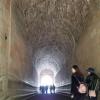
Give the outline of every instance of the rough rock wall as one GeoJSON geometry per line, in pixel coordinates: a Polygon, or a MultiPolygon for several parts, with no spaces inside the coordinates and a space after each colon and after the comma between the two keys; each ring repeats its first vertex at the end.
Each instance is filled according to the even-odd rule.
{"type": "MultiPolygon", "coordinates": [[[[20,38],[23,42],[23,45],[26,45],[28,51],[33,52],[29,54],[32,56],[27,55],[28,59],[32,62],[36,69],[40,69],[39,65],[38,64],[45,60],[50,60],[49,63],[51,63],[53,58],[55,60],[54,63],[58,63],[58,66],[56,66],[56,69],[60,72],[58,69],[62,67],[66,67],[67,69],[68,76],[70,76],[68,72],[72,63],[73,54],[78,40],[82,33],[85,29],[87,25],[88,21],[88,16],[90,13],[90,8],[92,0],[13,0],[12,5],[12,12],[14,16],[14,20],[17,26],[16,28],[17,32],[16,34],[20,34],[16,36],[20,38]],[[61,63],[58,62],[60,61],[61,63]],[[40,52],[40,56],[39,54],[40,52]]],[[[22,67],[25,68],[27,67],[22,67]]]]}
{"type": "MultiPolygon", "coordinates": [[[[10,54],[11,58],[11,65],[9,69],[10,69],[9,71],[9,75],[12,77],[9,77],[17,80],[20,80],[25,82],[29,82],[27,83],[34,85],[34,81],[35,81],[37,76],[36,76],[37,74],[35,68],[33,66],[32,59],[31,55],[32,57],[32,51],[28,44],[23,38],[21,34],[26,33],[25,28],[23,28],[23,24],[21,20],[19,20],[19,17],[22,17],[21,15],[19,16],[16,13],[16,8],[15,10],[12,2],[12,12],[11,16],[12,14],[11,25],[11,56],[10,54]],[[17,21],[15,20],[16,18],[17,20],[17,21]]],[[[20,11],[19,12],[20,14],[20,11]]]]}
{"type": "MultiPolygon", "coordinates": [[[[0,0],[0,96],[2,96],[1,95],[2,91],[4,94],[2,95],[6,95],[7,91],[7,79],[8,81],[7,75],[9,63],[9,37],[11,28],[10,25],[11,22],[10,17],[11,19],[10,12],[10,0],[0,0]]],[[[3,98],[1,97],[0,98],[1,99],[3,98]]]]}
{"type": "Polygon", "coordinates": [[[92,18],[90,22],[89,26],[87,30],[84,34],[84,36],[80,38],[80,40],[78,44],[77,50],[76,52],[77,60],[80,65],[81,66],[85,69],[88,67],[92,67],[96,68],[97,73],[100,74],[100,0],[97,0],[96,4],[93,8],[92,6],[92,16],[91,16],[92,18]]]}
{"type": "MultiPolygon", "coordinates": [[[[6,94],[7,92],[8,78],[15,80],[19,79],[20,80],[33,84],[33,81],[36,81],[37,77],[36,76],[36,69],[38,64],[35,64],[40,61],[40,62],[44,60],[45,59],[49,60],[52,62],[51,58],[53,58],[55,65],[57,62],[59,66],[56,67],[57,71],[61,66],[61,68],[56,76],[59,82],[62,77],[62,73],[67,76],[69,75],[70,66],[72,63],[73,54],[75,49],[76,49],[76,63],[86,68],[89,66],[94,66],[99,74],[100,74],[100,40],[100,2],[99,0],[95,0],[96,2],[96,6],[90,4],[94,4],[94,0],[12,0],[12,7],[10,4],[10,0],[0,0],[0,100],[1,98],[2,93],[6,94]],[[11,15],[10,9],[13,13],[11,15]],[[65,70],[67,66],[67,70],[65,72],[64,68],[65,70]],[[41,61],[40,59],[44,58],[43,57],[45,58],[41,61]],[[50,56],[48,57],[49,53],[52,57],[50,56]],[[36,56],[39,55],[39,52],[41,56],[36,56]],[[12,20],[10,19],[11,17],[12,16],[12,20]],[[60,62],[58,61],[62,62],[64,63],[59,63],[60,62]],[[91,12],[92,10],[92,14],[91,16],[91,12]],[[45,55],[47,58],[44,57],[45,55]],[[65,74],[67,73],[68,75],[65,74]]],[[[17,84],[13,85],[14,89],[16,85],[17,84]]],[[[20,86],[17,83],[18,87],[20,86]]],[[[63,80],[65,80],[65,76],[63,80]]]]}

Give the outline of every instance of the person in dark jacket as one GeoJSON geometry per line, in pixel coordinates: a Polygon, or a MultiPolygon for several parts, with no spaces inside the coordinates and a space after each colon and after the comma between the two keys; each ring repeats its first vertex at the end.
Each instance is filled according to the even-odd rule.
{"type": "Polygon", "coordinates": [[[47,95],[48,91],[48,86],[43,87],[45,88],[45,92],[47,95]]]}
{"type": "Polygon", "coordinates": [[[53,83],[52,90],[53,88],[53,93],[55,93],[55,85],[53,83]]]}
{"type": "Polygon", "coordinates": [[[90,67],[90,68],[87,69],[88,75],[86,78],[86,82],[88,86],[88,90],[90,91],[92,91],[90,90],[95,91],[96,96],[90,96],[89,94],[89,99],[92,100],[97,100],[98,91],[99,91],[98,87],[99,83],[98,85],[99,79],[99,78],[95,73],[95,69],[90,67]]]}
{"type": "Polygon", "coordinates": [[[71,91],[73,98],[73,100],[84,100],[85,98],[85,94],[83,94],[79,93],[78,88],[80,84],[79,81],[82,82],[84,81],[84,77],[82,73],[77,65],[73,65],[72,68],[72,75],[71,82],[72,80],[71,87],[71,91]]]}

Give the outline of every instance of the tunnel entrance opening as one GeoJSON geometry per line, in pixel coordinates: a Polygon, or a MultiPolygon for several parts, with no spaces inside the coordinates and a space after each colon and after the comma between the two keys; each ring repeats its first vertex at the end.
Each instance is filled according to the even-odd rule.
{"type": "Polygon", "coordinates": [[[48,76],[52,77],[54,85],[57,87],[59,87],[63,85],[69,84],[70,82],[70,65],[69,67],[70,61],[70,57],[67,59],[66,55],[64,55],[64,52],[60,50],[57,46],[47,46],[42,48],[41,48],[36,51],[34,56],[33,59],[33,64],[36,69],[38,76],[38,87],[40,87],[41,83],[42,85],[47,84],[48,86],[48,83],[43,83],[41,81],[43,76],[44,77],[46,75],[50,75],[48,76]]]}
{"type": "Polygon", "coordinates": [[[54,81],[53,83],[53,78],[49,75],[45,75],[41,77],[41,84],[40,82],[41,86],[48,86],[53,85],[54,81]]]}
{"type": "Polygon", "coordinates": [[[38,79],[38,86],[49,86],[54,84],[55,82],[54,76],[54,72],[50,69],[43,69],[40,73],[38,79]]]}
{"type": "Polygon", "coordinates": [[[54,76],[54,71],[52,69],[49,68],[49,69],[43,69],[43,70],[42,69],[38,77],[38,86],[39,86],[39,90],[38,91],[39,93],[45,93],[46,92],[47,93],[49,94],[50,93],[50,86],[53,86],[55,84],[55,76],[54,76]],[[43,89],[45,92],[41,91],[41,89],[43,89]],[[42,88],[41,88],[42,87],[42,88]],[[47,89],[47,90],[46,90],[47,89]],[[46,91],[47,91],[47,92],[46,91]]]}

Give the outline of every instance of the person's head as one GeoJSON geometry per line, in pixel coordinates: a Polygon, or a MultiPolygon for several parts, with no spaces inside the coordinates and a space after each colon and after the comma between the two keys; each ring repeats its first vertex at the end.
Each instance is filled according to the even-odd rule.
{"type": "Polygon", "coordinates": [[[87,70],[88,74],[89,75],[95,72],[95,69],[91,67],[90,66],[87,70]]]}
{"type": "Polygon", "coordinates": [[[79,65],[73,65],[72,68],[72,73],[74,74],[77,73],[75,74],[83,75],[78,66],[79,65]]]}
{"type": "Polygon", "coordinates": [[[72,68],[72,73],[77,73],[75,72],[79,71],[79,67],[77,65],[73,65],[72,68]]]}

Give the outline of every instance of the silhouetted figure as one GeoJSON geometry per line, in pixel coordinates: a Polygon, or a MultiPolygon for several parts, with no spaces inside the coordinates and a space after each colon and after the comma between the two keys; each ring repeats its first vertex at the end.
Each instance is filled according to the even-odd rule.
{"type": "Polygon", "coordinates": [[[44,86],[40,86],[40,91],[43,95],[45,93],[45,89],[44,86]]]}
{"type": "Polygon", "coordinates": [[[52,95],[53,91],[52,93],[53,88],[51,84],[50,88],[50,92],[52,95]]]}
{"type": "Polygon", "coordinates": [[[49,87],[50,86],[40,86],[40,88],[39,88],[41,93],[44,94],[48,94],[49,90],[51,94],[55,93],[55,85],[54,84],[49,87]]]}
{"type": "Polygon", "coordinates": [[[48,86],[45,86],[45,92],[47,95],[48,91],[48,86]]]}
{"type": "Polygon", "coordinates": [[[50,93],[52,93],[50,94],[55,93],[55,85],[54,84],[50,86],[50,93]]]}
{"type": "Polygon", "coordinates": [[[55,87],[54,83],[52,87],[53,93],[55,93],[55,87]]]}
{"type": "Polygon", "coordinates": [[[80,85],[79,81],[82,82],[84,81],[84,77],[82,73],[77,65],[74,65],[72,68],[72,77],[71,88],[71,92],[73,96],[73,100],[84,100],[85,99],[85,95],[87,94],[83,94],[79,93],[78,88],[80,85]]]}
{"type": "Polygon", "coordinates": [[[42,94],[42,87],[41,85],[39,89],[42,94]]]}
{"type": "Polygon", "coordinates": [[[99,78],[95,73],[95,69],[93,68],[89,68],[87,69],[88,75],[86,79],[86,82],[88,86],[89,94],[89,100],[97,100],[98,93],[100,84],[100,79],[99,78]]]}

